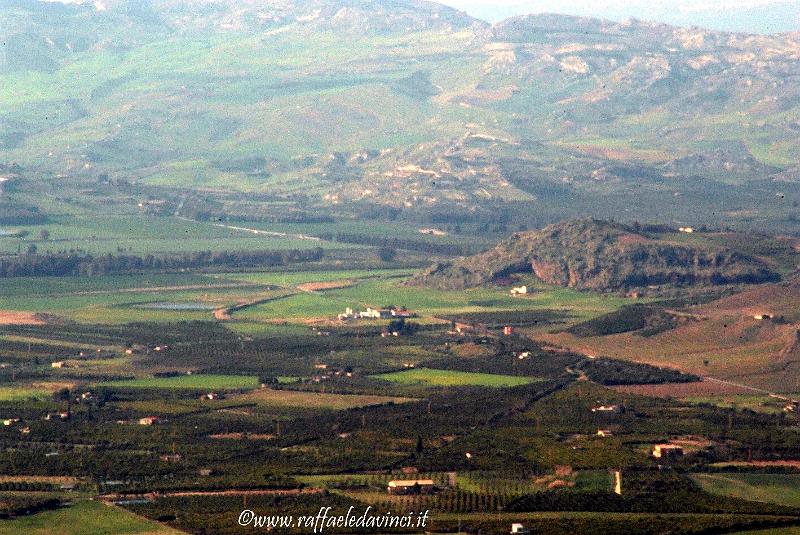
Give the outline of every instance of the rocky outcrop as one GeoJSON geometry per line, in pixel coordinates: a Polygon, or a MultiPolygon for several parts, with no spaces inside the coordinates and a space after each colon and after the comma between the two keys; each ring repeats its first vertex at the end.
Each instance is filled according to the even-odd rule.
{"type": "Polygon", "coordinates": [[[602,290],[616,290],[654,285],[682,286],[759,283],[779,280],[780,276],[762,260],[737,251],[720,247],[699,247],[648,237],[624,225],[591,219],[581,219],[550,226],[540,231],[518,233],[489,251],[448,264],[437,264],[414,277],[409,284],[444,289],[466,288],[495,282],[511,275],[528,273],[549,284],[582,289],[602,290]]]}

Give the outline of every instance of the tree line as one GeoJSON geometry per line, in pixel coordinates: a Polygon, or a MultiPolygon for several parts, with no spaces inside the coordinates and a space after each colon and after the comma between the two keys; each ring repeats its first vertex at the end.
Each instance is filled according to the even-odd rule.
{"type": "Polygon", "coordinates": [[[467,251],[462,245],[450,243],[436,243],[420,240],[365,234],[338,232],[340,233],[322,233],[317,236],[324,240],[379,247],[385,249],[398,249],[453,256],[463,256],[469,254],[474,251],[467,251]]]}
{"type": "Polygon", "coordinates": [[[149,254],[144,256],[112,254],[98,255],[71,253],[51,254],[27,254],[0,258],[0,277],[77,276],[94,276],[150,270],[167,271],[221,266],[234,268],[279,266],[294,263],[320,261],[325,254],[321,247],[308,250],[296,250],[226,251],[214,252],[206,251],[166,255],[153,255],[149,254]]]}

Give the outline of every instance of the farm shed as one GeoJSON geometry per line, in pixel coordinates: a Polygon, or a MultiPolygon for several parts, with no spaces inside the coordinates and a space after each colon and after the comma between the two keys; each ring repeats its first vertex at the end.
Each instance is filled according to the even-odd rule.
{"type": "Polygon", "coordinates": [[[387,486],[387,490],[390,495],[429,494],[435,491],[435,484],[433,480],[426,479],[424,480],[394,480],[389,482],[387,486]]]}
{"type": "Polygon", "coordinates": [[[683,447],[671,444],[660,444],[654,446],[652,454],[654,458],[671,458],[680,457],[684,455],[684,451],[683,447]]]}
{"type": "Polygon", "coordinates": [[[149,417],[144,417],[139,419],[138,421],[139,425],[145,425],[149,426],[157,424],[161,421],[159,417],[155,416],[147,416],[149,417]]]}

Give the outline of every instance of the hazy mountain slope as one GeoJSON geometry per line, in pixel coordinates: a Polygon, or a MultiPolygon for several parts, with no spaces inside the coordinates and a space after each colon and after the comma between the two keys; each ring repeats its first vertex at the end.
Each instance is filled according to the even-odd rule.
{"type": "MultiPolygon", "coordinates": [[[[692,26],[734,32],[746,32],[766,34],[798,31],[800,27],[800,5],[790,0],[774,0],[758,2],[710,2],[676,1],[628,0],[624,2],[607,2],[602,5],[604,18],[617,21],[633,19],[652,19],[678,26],[692,26]]],[[[493,22],[528,13],[543,11],[556,11],[579,16],[592,16],[598,12],[597,5],[592,2],[549,3],[538,1],[499,2],[456,0],[444,0],[445,4],[461,7],[474,16],[493,22]]]]}
{"type": "Polygon", "coordinates": [[[784,169],[795,167],[800,157],[800,41],[796,35],[750,36],[635,22],[623,24],[555,15],[516,18],[490,26],[449,8],[418,1],[317,0],[313,1],[154,0],[143,2],[105,0],[96,7],[13,0],[0,4],[0,25],[9,34],[0,57],[0,160],[18,162],[33,172],[96,179],[100,174],[167,187],[259,191],[280,195],[301,191],[312,202],[328,206],[361,201],[411,210],[480,210],[485,203],[533,203],[576,195],[605,195],[610,203],[634,183],[650,189],[653,197],[677,198],[680,206],[691,208],[694,198],[735,197],[747,206],[796,186],[784,169]],[[779,192],[765,181],[772,175],[782,180],[779,192]]]}
{"type": "Polygon", "coordinates": [[[3,9],[3,25],[14,29],[11,38],[42,42],[49,55],[30,68],[7,62],[8,75],[0,105],[0,119],[8,158],[23,161],[31,167],[64,172],[122,172],[147,175],[169,182],[191,173],[199,183],[212,183],[225,178],[207,161],[255,155],[283,161],[335,149],[354,149],[369,145],[390,146],[457,133],[449,122],[440,120],[440,112],[396,84],[420,70],[437,67],[458,49],[458,56],[473,35],[454,33],[456,24],[473,23],[457,13],[423,3],[410,3],[404,12],[391,3],[370,2],[355,10],[349,3],[297,3],[303,8],[277,1],[289,14],[279,17],[268,13],[264,26],[250,27],[259,20],[263,10],[239,8],[233,2],[192,9],[192,14],[179,16],[178,7],[167,6],[148,27],[151,32],[134,45],[128,29],[137,28],[142,18],[122,10],[93,11],[91,7],[59,7],[57,15],[37,23],[24,17],[34,6],[3,9]],[[60,47],[49,44],[55,35],[86,24],[85,33],[100,35],[81,52],[69,41],[60,47]],[[119,39],[104,39],[103,28],[113,23],[119,39]],[[452,21],[438,12],[454,13],[452,21]],[[376,28],[376,32],[363,32],[363,28],[376,28]],[[392,32],[385,37],[377,29],[392,32]],[[48,73],[40,72],[46,62],[48,73]]]}
{"type": "MultiPolygon", "coordinates": [[[[672,27],[635,21],[621,24],[595,20],[544,15],[515,18],[498,24],[494,30],[496,60],[492,67],[493,79],[517,79],[518,94],[510,100],[519,112],[531,112],[530,105],[543,106],[553,114],[547,126],[565,136],[585,137],[586,129],[598,136],[618,139],[610,148],[685,148],[693,144],[713,141],[722,143],[739,138],[752,150],[761,150],[757,139],[788,137],[797,128],[798,70],[800,43],[795,36],[751,36],[672,27]],[[547,96],[543,102],[536,102],[534,91],[547,96]],[[628,140],[621,140],[624,131],[633,134],[628,140]]],[[[521,116],[518,121],[520,127],[530,127],[521,116]]]]}
{"type": "Polygon", "coordinates": [[[584,289],[607,290],[665,284],[674,285],[753,283],[775,280],[781,278],[763,260],[722,247],[701,247],[650,238],[624,225],[590,219],[580,219],[553,225],[539,231],[518,233],[489,251],[448,264],[437,264],[413,278],[410,284],[445,289],[462,288],[491,283],[514,274],[531,273],[545,283],[584,289]]]}

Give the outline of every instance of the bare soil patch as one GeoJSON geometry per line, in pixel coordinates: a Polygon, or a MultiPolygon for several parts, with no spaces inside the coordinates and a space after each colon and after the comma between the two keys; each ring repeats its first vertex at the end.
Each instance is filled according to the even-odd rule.
{"type": "Polygon", "coordinates": [[[346,288],[354,286],[354,282],[350,280],[341,280],[337,281],[327,281],[303,283],[297,286],[298,289],[305,292],[309,292],[329,290],[346,288]]]}
{"type": "Polygon", "coordinates": [[[36,313],[29,312],[9,311],[0,311],[0,325],[44,325],[46,322],[44,317],[36,313]]]}

